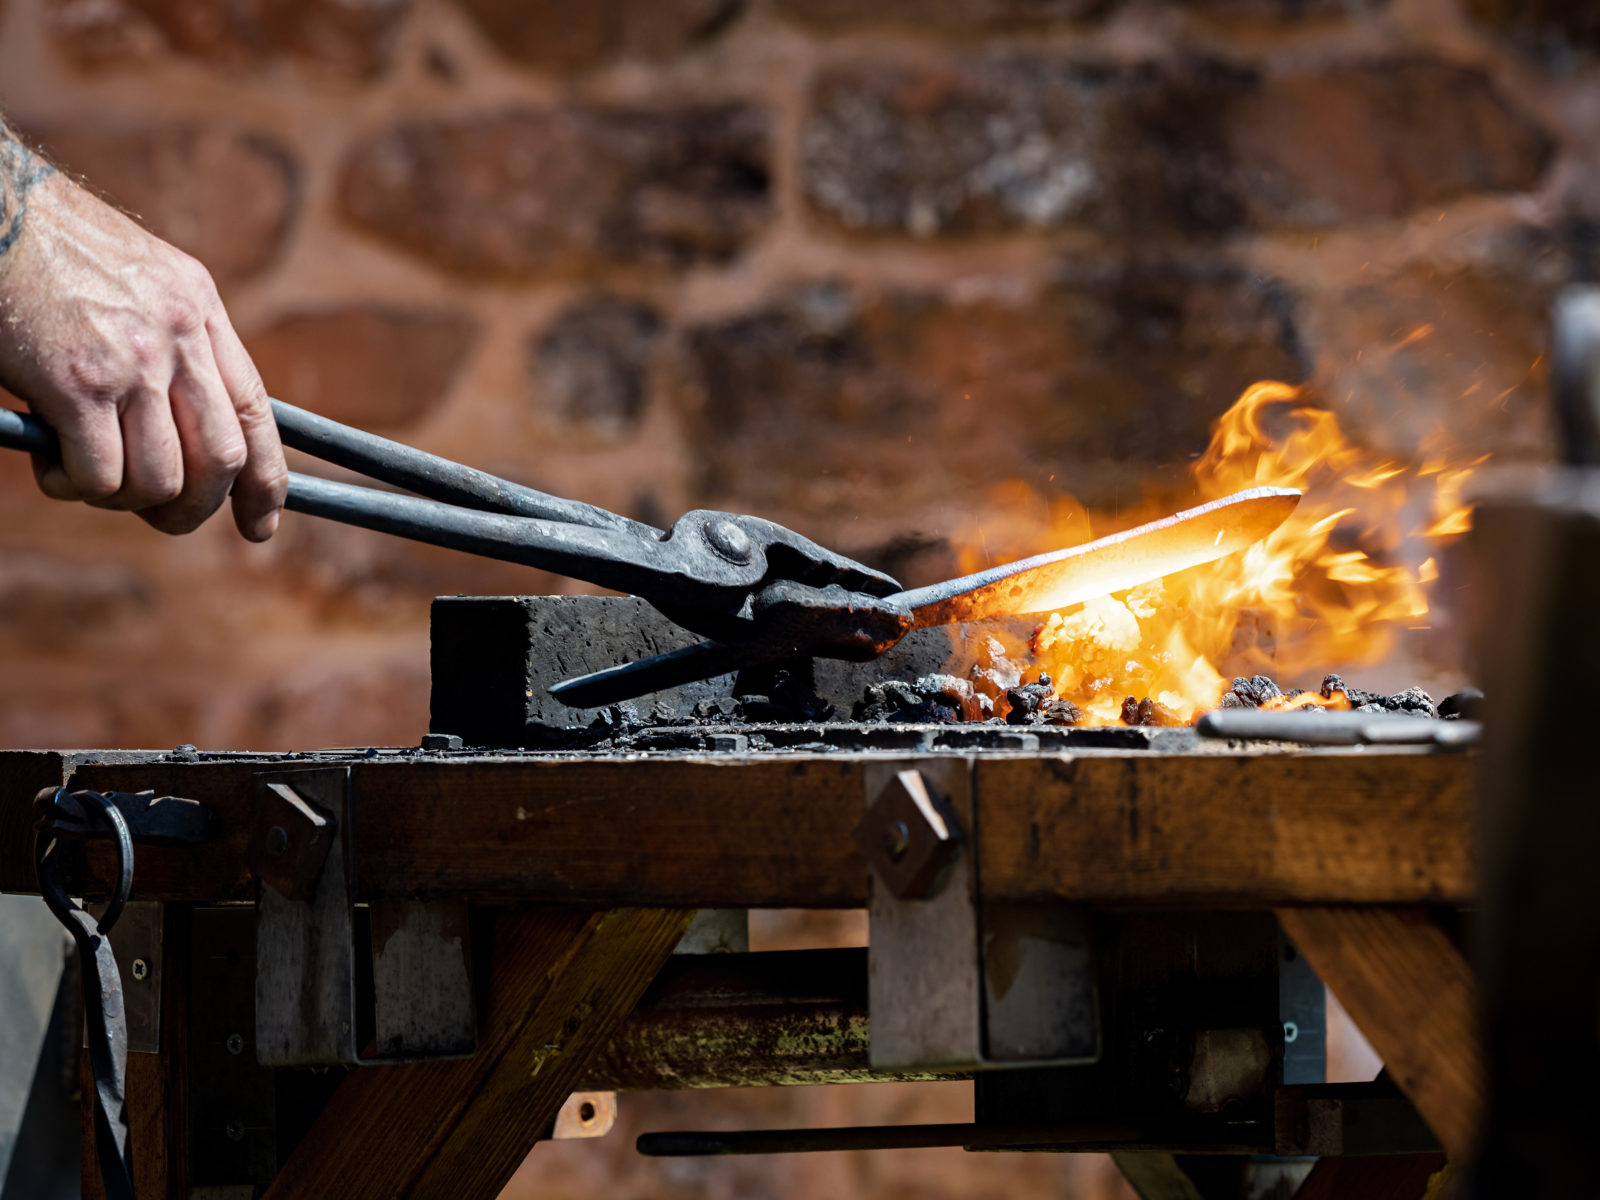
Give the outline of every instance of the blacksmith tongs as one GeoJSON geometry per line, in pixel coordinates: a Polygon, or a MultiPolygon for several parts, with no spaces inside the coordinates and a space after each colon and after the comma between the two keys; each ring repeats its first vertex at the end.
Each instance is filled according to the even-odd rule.
{"type": "MultiPolygon", "coordinates": [[[[882,599],[900,590],[891,577],[834,553],[778,524],[757,517],[706,510],[689,511],[666,532],[592,505],[559,498],[273,400],[273,413],[284,445],[417,495],[402,495],[291,472],[286,509],[479,555],[519,563],[642,597],[677,623],[726,647],[759,648],[758,658],[781,656],[787,648],[862,660],[873,658],[911,629],[912,617],[906,604],[882,599]]],[[[53,429],[30,415],[0,408],[0,445],[56,458],[59,446],[53,429]]]]}

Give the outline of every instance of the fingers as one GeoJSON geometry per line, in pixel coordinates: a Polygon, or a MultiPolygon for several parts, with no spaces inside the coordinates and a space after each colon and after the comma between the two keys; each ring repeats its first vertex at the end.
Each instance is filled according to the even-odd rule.
{"type": "Polygon", "coordinates": [[[170,534],[188,533],[199,526],[222,504],[246,460],[246,444],[231,400],[220,378],[209,339],[202,334],[184,342],[169,393],[171,414],[181,446],[182,488],[175,498],[138,514],[153,527],[170,534]]]}
{"type": "Polygon", "coordinates": [[[107,405],[75,409],[65,417],[56,417],[56,425],[61,454],[60,462],[48,462],[34,455],[34,472],[38,485],[46,495],[59,500],[102,500],[116,493],[122,484],[124,466],[122,436],[115,407],[107,405]]]}
{"type": "Polygon", "coordinates": [[[136,511],[148,510],[171,501],[182,492],[184,472],[180,441],[166,389],[139,387],[119,404],[123,465],[121,486],[109,496],[88,501],[97,507],[136,511]]]}
{"type": "Polygon", "coordinates": [[[240,533],[252,541],[265,541],[276,530],[288,485],[288,471],[265,388],[243,344],[220,308],[207,325],[220,378],[228,393],[242,433],[248,455],[235,480],[232,493],[234,518],[240,533]]]}

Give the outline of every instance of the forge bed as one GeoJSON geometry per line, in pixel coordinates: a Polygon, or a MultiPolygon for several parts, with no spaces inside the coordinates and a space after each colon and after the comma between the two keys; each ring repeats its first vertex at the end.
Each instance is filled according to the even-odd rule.
{"type": "MultiPolygon", "coordinates": [[[[1148,1195],[1245,1196],[1241,1180],[1210,1184],[1193,1157],[1320,1156],[1321,1196],[1368,1196],[1379,1183],[1419,1197],[1443,1150],[1464,1154],[1480,1102],[1468,974],[1449,915],[1474,898],[1472,752],[1431,748],[1317,748],[1204,740],[1188,729],[694,721],[694,707],[735,687],[723,678],[653,698],[643,717],[559,711],[543,690],[555,677],[673,646],[628,600],[516,599],[435,604],[433,730],[422,747],[293,752],[0,752],[0,891],[35,891],[32,797],[47,787],[184,797],[210,809],[211,835],[198,846],[138,845],[132,897],[146,914],[139,948],[160,970],[124,980],[142,1039],[127,1068],[140,1196],[494,1196],[577,1089],[976,1077],[973,1125],[658,1138],[656,1152],[750,1152],[848,1146],[954,1144],[980,1149],[1112,1150],[1148,1195]],[[688,959],[674,953],[697,910],[868,908],[870,949],[688,959]],[[940,883],[898,893],[867,818],[910,772],[933,793],[958,832],[940,883]],[[422,931],[457,961],[470,940],[475,1040],[452,1044],[448,1009],[411,968],[397,1053],[381,1053],[387,946],[397,930],[422,931]],[[335,814],[342,909],[324,909],[330,871],[297,899],[263,855],[279,784],[335,814]],[[1388,1065],[1393,1082],[1356,1092],[1320,1087],[1321,989],[1300,959],[1333,989],[1388,1065]],[[329,998],[378,1029],[327,1039],[329,998]],[[1045,948],[1016,971],[990,953],[1011,944],[1045,948]],[[259,1039],[288,1038],[275,1071],[257,1061],[259,1039]],[[287,959],[262,950],[288,926],[299,940],[287,959]],[[1044,1022],[1046,1041],[1008,1043],[1044,1022]],[[1030,1003],[1006,1008],[1013,977],[1030,1003]]],[[[114,867],[108,845],[92,839],[65,844],[58,864],[72,894],[105,896],[114,867]]],[[[919,674],[948,659],[949,638],[936,630],[875,670],[919,674]]],[[[865,668],[818,663],[816,689],[842,712],[862,688],[865,668]]]]}

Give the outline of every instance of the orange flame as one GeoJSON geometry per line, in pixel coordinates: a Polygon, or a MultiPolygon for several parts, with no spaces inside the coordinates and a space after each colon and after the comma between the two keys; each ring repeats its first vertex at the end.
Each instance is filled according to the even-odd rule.
{"type": "MultiPolygon", "coordinates": [[[[1185,722],[1216,706],[1235,675],[1269,674],[1284,680],[1314,672],[1313,687],[1326,669],[1374,663],[1389,653],[1400,630],[1427,628],[1428,587],[1438,580],[1437,545],[1470,529],[1471,509],[1462,499],[1466,481],[1484,459],[1460,464],[1438,456],[1414,463],[1376,459],[1344,436],[1333,413],[1304,404],[1300,388],[1271,381],[1254,384],[1215,425],[1210,446],[1193,468],[1199,503],[1262,485],[1299,488],[1305,495],[1295,513],[1268,538],[1235,555],[1154,583],[1049,615],[1032,638],[1029,676],[1049,672],[1058,695],[1083,709],[1090,724],[1117,724],[1125,696],[1147,696],[1185,722]]],[[[1090,515],[1074,501],[1050,500],[1051,534],[1043,543],[1003,547],[1024,554],[1096,537],[1090,515]]],[[[994,560],[992,539],[969,529],[962,567],[976,570],[994,560]]],[[[1342,692],[1328,700],[1310,691],[1273,707],[1349,707],[1342,692]]],[[[1031,494],[1024,484],[1006,484],[1005,504],[1015,512],[1031,494]]],[[[1159,513],[1119,513],[1123,523],[1159,513]]],[[[1407,337],[1424,338],[1431,331],[1422,326],[1407,337]]]]}

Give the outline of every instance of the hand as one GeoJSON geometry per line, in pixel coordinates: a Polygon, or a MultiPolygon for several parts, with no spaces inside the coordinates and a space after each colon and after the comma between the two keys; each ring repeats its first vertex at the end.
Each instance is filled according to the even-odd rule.
{"type": "Polygon", "coordinates": [[[59,432],[61,463],[34,462],[39,488],[54,498],[132,511],[164,533],[189,533],[211,515],[232,491],[234,520],[244,537],[262,542],[275,531],[287,486],[286,466],[263,383],[229,320],[209,273],[198,261],[160,240],[32,155],[0,123],[0,381],[59,432]]]}

